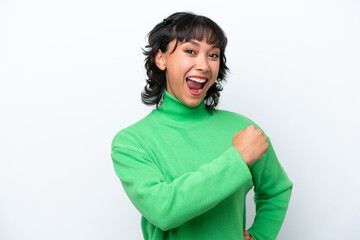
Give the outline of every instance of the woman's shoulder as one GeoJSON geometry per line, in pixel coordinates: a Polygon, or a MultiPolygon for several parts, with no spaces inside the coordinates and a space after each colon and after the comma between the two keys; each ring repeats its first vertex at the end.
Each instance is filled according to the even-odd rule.
{"type": "Polygon", "coordinates": [[[123,128],[117,132],[113,138],[112,142],[112,146],[116,145],[117,143],[124,142],[137,142],[140,137],[141,139],[141,132],[149,128],[149,120],[150,122],[152,117],[151,114],[149,114],[134,123],[123,128]]]}
{"type": "Polygon", "coordinates": [[[239,113],[227,110],[217,109],[214,115],[219,118],[220,118],[225,121],[227,120],[230,121],[240,121],[246,124],[246,123],[250,124],[248,125],[255,124],[252,120],[245,116],[239,113]]]}
{"type": "Polygon", "coordinates": [[[229,121],[226,123],[231,124],[233,123],[239,126],[241,126],[241,130],[242,129],[250,125],[254,125],[257,129],[261,129],[262,130],[264,135],[268,138],[268,137],[263,128],[262,128],[255,122],[249,118],[239,113],[234,112],[226,110],[217,110],[218,117],[224,121],[229,121]]]}

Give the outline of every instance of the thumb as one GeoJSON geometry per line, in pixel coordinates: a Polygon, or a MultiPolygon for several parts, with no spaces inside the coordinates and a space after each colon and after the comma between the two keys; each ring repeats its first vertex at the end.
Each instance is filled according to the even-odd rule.
{"type": "Polygon", "coordinates": [[[245,239],[246,240],[250,240],[250,236],[248,232],[249,231],[244,230],[243,232],[245,239]]]}

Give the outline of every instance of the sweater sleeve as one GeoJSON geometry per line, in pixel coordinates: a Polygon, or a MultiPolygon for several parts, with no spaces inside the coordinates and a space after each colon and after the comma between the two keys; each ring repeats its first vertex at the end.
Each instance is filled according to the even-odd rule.
{"type": "Polygon", "coordinates": [[[120,131],[113,141],[111,154],[116,174],[120,179],[126,193],[134,205],[147,220],[164,231],[174,228],[191,219],[207,211],[215,206],[221,201],[240,188],[246,183],[252,180],[252,177],[248,167],[235,147],[231,147],[218,157],[200,167],[195,171],[186,173],[176,178],[171,182],[167,181],[156,163],[133,135],[125,131],[120,131]]]}
{"type": "Polygon", "coordinates": [[[254,199],[256,207],[256,213],[254,221],[249,230],[250,235],[256,240],[270,240],[275,239],[279,232],[285,216],[288,206],[291,194],[292,187],[292,183],[278,161],[272,145],[268,137],[269,146],[268,151],[256,162],[249,166],[253,177],[254,187],[254,199]]]}

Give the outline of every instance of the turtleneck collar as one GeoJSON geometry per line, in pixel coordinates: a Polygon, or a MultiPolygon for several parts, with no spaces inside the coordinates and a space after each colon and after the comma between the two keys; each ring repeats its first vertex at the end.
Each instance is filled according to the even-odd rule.
{"type": "Polygon", "coordinates": [[[158,109],[154,109],[154,114],[158,117],[164,120],[179,122],[187,123],[198,122],[207,119],[212,115],[206,109],[205,104],[203,98],[199,105],[195,107],[191,107],[184,104],[178,99],[173,96],[164,89],[163,96],[164,96],[163,100],[158,109]]]}

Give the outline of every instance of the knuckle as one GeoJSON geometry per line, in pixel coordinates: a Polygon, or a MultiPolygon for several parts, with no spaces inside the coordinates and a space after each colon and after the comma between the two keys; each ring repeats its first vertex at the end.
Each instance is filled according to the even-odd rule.
{"type": "Polygon", "coordinates": [[[243,130],[254,130],[255,126],[253,125],[249,125],[243,130]]]}

